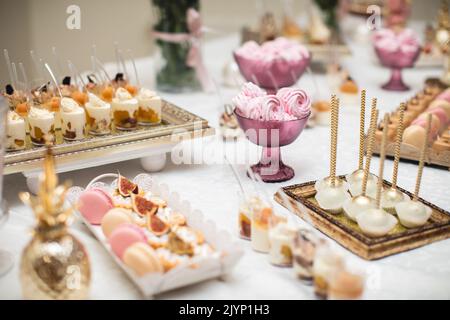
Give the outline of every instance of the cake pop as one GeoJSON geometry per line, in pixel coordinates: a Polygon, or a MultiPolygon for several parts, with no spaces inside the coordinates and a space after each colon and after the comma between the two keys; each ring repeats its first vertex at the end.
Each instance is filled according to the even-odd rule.
{"type": "Polygon", "coordinates": [[[376,128],[376,124],[378,116],[378,112],[376,108],[372,107],[371,116],[371,124],[369,130],[368,138],[369,140],[367,152],[366,165],[363,172],[364,172],[362,183],[362,194],[358,196],[355,196],[344,203],[344,207],[343,208],[346,215],[351,220],[355,221],[358,214],[368,209],[376,208],[376,204],[374,199],[366,195],[366,191],[369,173],[373,147],[374,143],[374,139],[376,128]]]}
{"type": "Polygon", "coordinates": [[[387,189],[382,192],[381,199],[381,204],[383,209],[390,213],[395,214],[395,205],[407,199],[406,195],[399,191],[397,187],[398,170],[400,157],[400,151],[404,127],[403,123],[404,117],[404,113],[406,106],[402,103],[400,107],[400,113],[397,131],[395,147],[395,151],[392,184],[391,188],[387,189]]]}
{"type": "Polygon", "coordinates": [[[386,153],[387,127],[389,120],[388,114],[384,116],[384,125],[381,149],[379,173],[376,200],[376,208],[368,209],[357,215],[356,220],[363,233],[370,237],[381,237],[389,233],[397,224],[397,219],[392,215],[382,209],[381,204],[381,193],[383,181],[384,162],[386,153]]]}
{"type": "Polygon", "coordinates": [[[333,214],[338,214],[342,212],[342,208],[345,201],[350,198],[348,193],[346,184],[342,182],[338,182],[336,176],[336,158],[337,146],[338,124],[339,100],[334,95],[332,98],[332,110],[331,133],[331,143],[330,166],[330,174],[329,179],[326,179],[322,186],[318,189],[315,197],[320,207],[325,210],[333,214]]]}
{"type": "MultiPolygon", "coordinates": [[[[362,179],[351,179],[347,180],[350,193],[354,197],[361,195],[363,191],[363,183],[362,179]]],[[[369,197],[375,198],[376,190],[376,177],[370,173],[370,160],[369,162],[369,170],[367,180],[367,185],[365,186],[366,190],[366,195],[371,196],[369,197]]],[[[370,128],[374,127],[376,128],[377,114],[375,113],[377,105],[377,99],[373,97],[372,101],[371,114],[370,128]]],[[[374,136],[376,135],[376,130],[374,128],[374,136]]]]}
{"type": "MultiPolygon", "coordinates": [[[[413,201],[404,201],[396,204],[395,209],[402,225],[407,228],[411,228],[420,227],[426,224],[431,216],[432,212],[431,208],[418,201],[419,194],[425,159],[428,147],[428,142],[425,140],[422,147],[420,157],[418,172],[416,180],[415,192],[413,197],[413,201]]],[[[426,133],[428,136],[431,126],[431,115],[429,115],[427,121],[426,133]]]]}

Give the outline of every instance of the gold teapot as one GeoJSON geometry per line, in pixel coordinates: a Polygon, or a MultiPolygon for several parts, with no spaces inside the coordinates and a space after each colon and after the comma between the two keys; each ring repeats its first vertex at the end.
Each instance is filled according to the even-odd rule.
{"type": "Polygon", "coordinates": [[[40,185],[37,197],[32,196],[26,192],[22,192],[18,195],[22,201],[33,209],[37,219],[37,224],[34,230],[33,238],[23,251],[20,268],[20,278],[24,299],[84,299],[88,298],[91,277],[89,257],[84,247],[68,230],[68,223],[73,209],[65,203],[65,196],[69,187],[69,182],[59,186],[56,172],[51,143],[48,141],[46,155],[44,161],[44,171],[39,178],[40,185]]]}

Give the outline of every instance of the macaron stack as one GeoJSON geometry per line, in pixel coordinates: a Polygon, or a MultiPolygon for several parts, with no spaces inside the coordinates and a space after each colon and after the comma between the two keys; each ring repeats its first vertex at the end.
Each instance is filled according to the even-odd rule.
{"type": "Polygon", "coordinates": [[[100,230],[113,253],[129,268],[134,271],[137,276],[142,276],[153,273],[164,273],[199,256],[203,257],[217,254],[213,248],[206,242],[202,233],[187,226],[186,217],[181,213],[170,208],[165,200],[154,194],[141,188],[120,175],[119,185],[128,186],[128,191],[121,187],[111,192],[101,188],[94,188],[88,189],[81,193],[78,199],[78,207],[79,211],[86,221],[100,230]]]}
{"type": "Polygon", "coordinates": [[[450,88],[441,93],[427,105],[424,111],[418,115],[404,131],[403,140],[404,143],[420,148],[423,144],[426,138],[425,136],[426,120],[430,113],[432,116],[431,128],[428,140],[433,143],[433,148],[437,151],[450,151],[450,145],[448,137],[448,134],[450,122],[450,88]]]}

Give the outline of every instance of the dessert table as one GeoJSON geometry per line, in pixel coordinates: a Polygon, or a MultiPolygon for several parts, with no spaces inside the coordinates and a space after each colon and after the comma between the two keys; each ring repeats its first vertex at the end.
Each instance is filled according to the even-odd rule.
{"type": "MultiPolygon", "coordinates": [[[[245,175],[245,162],[256,162],[259,156],[259,149],[242,138],[237,142],[224,142],[217,136],[198,141],[188,141],[182,145],[183,150],[191,152],[194,164],[176,164],[177,159],[169,160],[164,170],[154,174],[159,180],[168,184],[170,188],[191,201],[192,207],[202,210],[205,216],[233,235],[234,240],[239,242],[245,253],[231,275],[224,279],[211,280],[157,296],[159,299],[314,299],[313,289],[297,280],[292,269],[277,268],[269,264],[267,256],[252,251],[249,242],[241,240],[237,237],[238,184],[223,157],[240,159],[239,172],[243,180],[247,179],[245,175]]],[[[364,271],[367,280],[364,298],[371,299],[450,299],[450,240],[440,241],[427,246],[372,262],[364,261],[330,240],[335,249],[343,255],[350,266],[364,271]]],[[[208,120],[212,126],[218,129],[219,113],[239,89],[221,86],[222,67],[231,59],[231,51],[240,44],[237,34],[215,38],[204,43],[204,60],[220,89],[218,93],[160,94],[166,99],[208,120]]],[[[5,175],[5,197],[11,207],[10,218],[0,231],[0,247],[12,251],[15,257],[15,264],[12,270],[0,279],[0,299],[21,299],[19,272],[21,251],[29,240],[34,222],[33,212],[18,201],[17,192],[27,190],[26,180],[21,174],[5,175]]],[[[368,98],[377,96],[381,112],[392,110],[422,87],[424,79],[431,76],[440,77],[442,70],[419,68],[405,71],[404,76],[413,91],[402,93],[393,93],[380,90],[380,86],[389,76],[389,70],[383,68],[376,63],[370,48],[350,42],[353,55],[343,59],[342,63],[348,70],[360,87],[367,89],[368,98]]],[[[283,148],[284,162],[294,168],[296,175],[290,182],[265,185],[266,191],[273,195],[280,187],[328,176],[329,127],[316,127],[305,130],[293,144],[283,148]]],[[[142,296],[103,248],[79,221],[75,221],[71,230],[86,247],[90,256],[92,270],[91,299],[138,299],[142,296]]],[[[341,106],[337,174],[351,173],[357,165],[359,107],[341,106]]],[[[420,197],[446,210],[450,210],[450,172],[445,169],[425,167],[420,197]]],[[[100,174],[119,171],[123,175],[131,178],[143,171],[138,159],[121,162],[60,174],[60,180],[71,179],[74,185],[85,186],[91,179],[100,174]]],[[[413,190],[417,171],[417,164],[400,162],[398,185],[408,190],[413,190]]],[[[315,92],[314,82],[309,74],[305,74],[297,85],[312,93],[327,97],[330,93],[325,75],[314,75],[321,93],[315,92]]],[[[143,83],[151,84],[152,58],[137,60],[143,83]]],[[[393,160],[386,160],[385,172],[388,180],[392,171],[393,160]]],[[[378,158],[374,157],[372,170],[378,167],[378,158]]],[[[288,212],[279,205],[274,204],[277,211],[288,212]]],[[[309,227],[306,223],[298,219],[299,225],[309,227]]]]}

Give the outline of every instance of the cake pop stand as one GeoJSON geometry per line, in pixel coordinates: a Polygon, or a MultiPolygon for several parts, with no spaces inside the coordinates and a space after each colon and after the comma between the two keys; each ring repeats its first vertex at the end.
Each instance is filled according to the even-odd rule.
{"type": "Polygon", "coordinates": [[[282,160],[280,147],[288,145],[295,141],[299,136],[305,127],[310,114],[300,119],[285,121],[265,121],[250,119],[241,115],[235,110],[235,114],[239,124],[245,133],[248,140],[255,144],[263,147],[261,159],[258,164],[251,166],[252,171],[260,176],[264,182],[273,183],[287,181],[293,178],[295,174],[292,168],[284,164],[282,160]]]}
{"type": "Polygon", "coordinates": [[[391,69],[391,77],[389,81],[381,87],[385,90],[392,91],[409,91],[410,87],[404,83],[402,76],[402,70],[405,68],[412,68],[417,60],[419,56],[421,51],[420,46],[415,52],[404,53],[399,51],[394,52],[390,52],[381,48],[375,48],[375,51],[382,65],[391,69]]]}

